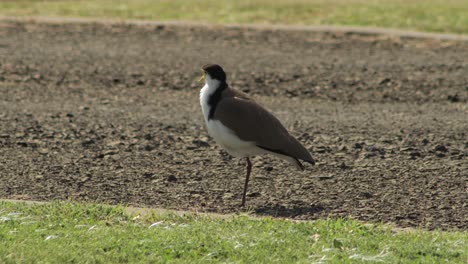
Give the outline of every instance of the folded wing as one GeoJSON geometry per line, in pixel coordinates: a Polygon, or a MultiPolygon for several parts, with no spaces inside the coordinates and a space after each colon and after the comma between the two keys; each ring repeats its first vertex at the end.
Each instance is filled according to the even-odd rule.
{"type": "Polygon", "coordinates": [[[219,103],[214,114],[214,119],[221,120],[223,124],[235,132],[237,136],[243,140],[255,142],[257,146],[266,150],[280,154],[286,155],[298,159],[314,164],[314,161],[308,150],[304,147],[292,136],[288,132],[278,119],[261,106],[248,98],[237,96],[233,97],[223,98],[219,103]]]}

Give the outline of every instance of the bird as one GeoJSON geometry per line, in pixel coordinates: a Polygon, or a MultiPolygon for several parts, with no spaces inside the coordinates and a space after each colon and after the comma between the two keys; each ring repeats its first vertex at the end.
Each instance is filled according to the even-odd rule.
{"type": "Polygon", "coordinates": [[[208,133],[214,140],[218,144],[232,156],[246,159],[246,175],[242,197],[241,207],[245,207],[247,189],[252,168],[251,157],[264,154],[271,154],[289,162],[300,170],[304,170],[301,160],[314,165],[315,162],[310,153],[297,139],[293,137],[275,116],[246,94],[230,87],[227,82],[227,75],[221,66],[217,64],[207,64],[202,67],[202,75],[200,79],[204,84],[200,91],[200,103],[208,133]]]}

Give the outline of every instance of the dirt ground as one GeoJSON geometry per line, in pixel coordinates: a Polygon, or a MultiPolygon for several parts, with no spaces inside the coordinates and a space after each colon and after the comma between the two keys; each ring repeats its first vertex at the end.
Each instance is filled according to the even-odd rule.
{"type": "Polygon", "coordinates": [[[239,28],[84,24],[50,24],[0,21],[0,198],[40,200],[65,199],[224,213],[247,211],[260,215],[306,219],[349,217],[365,221],[393,223],[401,227],[422,227],[430,229],[468,229],[468,42],[404,39],[393,37],[299,31],[259,30],[239,28]],[[256,157],[247,200],[248,209],[239,208],[245,172],[244,162],[230,157],[207,136],[198,100],[200,67],[208,62],[221,64],[227,71],[229,85],[249,93],[274,113],[312,153],[318,163],[302,172],[274,157],[256,157]]]}

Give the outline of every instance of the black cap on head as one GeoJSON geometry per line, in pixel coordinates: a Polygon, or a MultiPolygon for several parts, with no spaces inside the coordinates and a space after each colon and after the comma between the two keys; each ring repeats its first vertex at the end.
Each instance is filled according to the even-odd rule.
{"type": "Polygon", "coordinates": [[[222,82],[226,82],[226,75],[222,67],[216,64],[207,64],[202,67],[202,70],[208,74],[212,78],[218,80],[222,82]]]}

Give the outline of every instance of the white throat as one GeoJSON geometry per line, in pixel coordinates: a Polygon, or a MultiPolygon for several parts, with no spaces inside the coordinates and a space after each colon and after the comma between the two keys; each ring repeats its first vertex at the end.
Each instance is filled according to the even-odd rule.
{"type": "Polygon", "coordinates": [[[207,73],[205,80],[205,84],[201,90],[200,93],[200,106],[201,104],[203,114],[206,122],[208,122],[208,117],[211,106],[209,106],[208,101],[210,97],[217,89],[220,85],[220,81],[215,79],[212,79],[207,73]]]}

